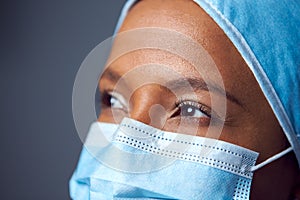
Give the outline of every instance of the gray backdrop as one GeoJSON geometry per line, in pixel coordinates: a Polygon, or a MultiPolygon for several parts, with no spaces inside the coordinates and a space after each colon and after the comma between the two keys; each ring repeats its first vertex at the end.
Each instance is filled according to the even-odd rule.
{"type": "Polygon", "coordinates": [[[0,157],[1,182],[0,189],[0,199],[41,199],[45,200],[62,199],[69,199],[68,192],[68,181],[75,167],[81,148],[81,142],[76,132],[72,116],[72,89],[75,76],[78,69],[85,56],[99,43],[111,35],[115,25],[124,0],[48,0],[7,0],[1,1],[0,10],[0,89],[1,93],[0,104],[0,128],[1,134],[0,157]]]}

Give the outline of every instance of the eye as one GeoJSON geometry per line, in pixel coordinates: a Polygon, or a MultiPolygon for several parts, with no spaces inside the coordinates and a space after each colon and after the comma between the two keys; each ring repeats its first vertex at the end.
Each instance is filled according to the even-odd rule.
{"type": "Polygon", "coordinates": [[[176,113],[180,115],[182,117],[186,117],[201,118],[205,118],[209,119],[210,117],[210,109],[205,106],[199,103],[192,101],[184,101],[180,103],[177,106],[178,109],[176,113]]]}
{"type": "Polygon", "coordinates": [[[124,97],[119,93],[115,92],[104,92],[103,96],[102,97],[102,104],[103,102],[104,106],[109,107],[112,109],[116,109],[127,110],[126,102],[124,97]]]}
{"type": "Polygon", "coordinates": [[[110,104],[112,108],[117,108],[122,109],[123,107],[123,105],[121,103],[116,97],[112,96],[110,98],[110,104]]]}

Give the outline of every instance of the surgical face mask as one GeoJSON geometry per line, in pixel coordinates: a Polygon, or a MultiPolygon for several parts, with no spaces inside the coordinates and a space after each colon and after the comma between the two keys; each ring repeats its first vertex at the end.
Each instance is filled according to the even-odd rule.
{"type": "Polygon", "coordinates": [[[77,168],[70,181],[70,194],[73,199],[175,199],[199,199],[203,200],[220,199],[249,199],[251,183],[253,175],[253,171],[274,160],[290,151],[289,149],[269,159],[258,166],[254,166],[258,155],[258,153],[233,144],[213,139],[195,136],[174,133],[162,131],[137,121],[127,118],[125,118],[120,125],[96,122],[91,127],[80,158],[77,168]]]}

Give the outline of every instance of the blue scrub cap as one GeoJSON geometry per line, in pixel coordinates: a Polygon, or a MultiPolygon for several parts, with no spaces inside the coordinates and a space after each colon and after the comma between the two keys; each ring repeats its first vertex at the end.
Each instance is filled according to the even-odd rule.
{"type": "MultiPolygon", "coordinates": [[[[280,1],[274,0],[260,0],[256,1],[246,0],[226,0],[222,1],[218,0],[194,0],[201,8],[205,10],[222,29],[238,50],[253,73],[281,126],[297,157],[300,167],[300,80],[300,2],[296,0],[284,0],[280,1]]],[[[124,6],[122,11],[116,28],[115,33],[118,31],[126,16],[129,10],[138,0],[128,0],[124,6]]]]}

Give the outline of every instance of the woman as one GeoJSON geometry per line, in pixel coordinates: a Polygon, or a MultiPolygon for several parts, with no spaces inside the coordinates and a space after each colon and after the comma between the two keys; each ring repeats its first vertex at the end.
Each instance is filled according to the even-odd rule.
{"type": "Polygon", "coordinates": [[[145,0],[141,1],[129,1],[124,8],[117,28],[118,32],[110,58],[99,82],[99,88],[102,95],[99,122],[92,126],[77,169],[70,183],[72,199],[120,199],[125,198],[190,199],[300,199],[299,176],[299,141],[296,135],[300,134],[299,97],[299,47],[300,35],[298,30],[300,5],[295,1],[283,2],[261,1],[263,2],[227,1],[216,2],[183,0],[145,0]],[[107,137],[108,143],[97,146],[97,141],[91,135],[97,133],[97,129],[107,137]]]}

